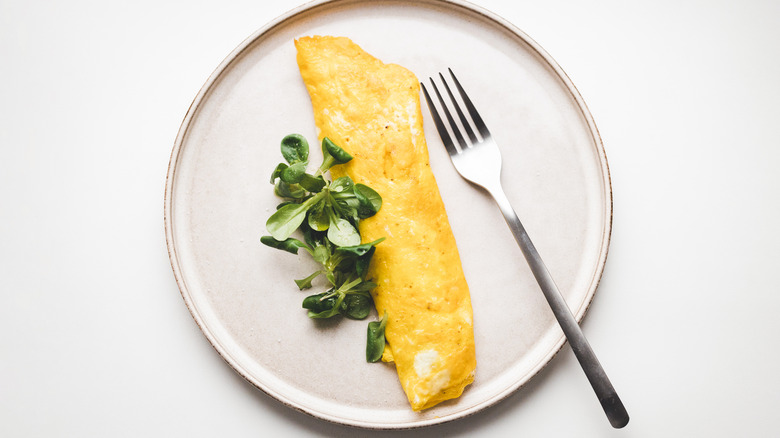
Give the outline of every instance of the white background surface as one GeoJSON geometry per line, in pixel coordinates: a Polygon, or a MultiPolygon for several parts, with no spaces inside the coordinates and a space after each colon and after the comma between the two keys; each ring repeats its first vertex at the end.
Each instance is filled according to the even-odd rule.
{"type": "MultiPolygon", "coordinates": [[[[222,361],[198,329],[181,299],[167,258],[162,219],[163,193],[169,155],[182,118],[201,85],[233,48],[267,22],[300,4],[296,1],[256,2],[31,2],[0,0],[0,335],[0,436],[267,436],[362,436],[365,431],[332,425],[288,409],[247,384],[222,361]]],[[[396,433],[411,436],[773,436],[780,391],[777,369],[780,292],[776,273],[780,260],[780,178],[775,169],[780,163],[780,29],[780,4],[768,1],[662,2],[651,3],[481,0],[478,4],[507,18],[541,44],[567,72],[587,102],[602,135],[610,165],[615,203],[612,242],[604,278],[582,327],[631,413],[631,423],[621,431],[612,431],[568,347],[531,383],[497,406],[465,420],[421,430],[396,433]]]]}

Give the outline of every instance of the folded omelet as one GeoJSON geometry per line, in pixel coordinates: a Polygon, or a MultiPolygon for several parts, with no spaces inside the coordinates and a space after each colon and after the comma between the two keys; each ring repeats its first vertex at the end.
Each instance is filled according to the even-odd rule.
{"type": "Polygon", "coordinates": [[[359,229],[364,242],[386,237],[377,248],[372,261],[371,276],[378,285],[372,293],[379,315],[389,314],[385,333],[387,345],[382,360],[395,362],[400,381],[413,410],[421,410],[461,395],[465,387],[473,381],[476,365],[471,300],[455,241],[435,179],[430,167],[427,147],[423,131],[418,81],[414,74],[399,65],[385,64],[364,51],[349,39],[341,37],[317,36],[296,39],[298,65],[311,99],[320,139],[328,137],[355,157],[349,163],[330,169],[334,178],[345,175],[376,190],[384,198],[379,214],[360,222],[359,229]]]}

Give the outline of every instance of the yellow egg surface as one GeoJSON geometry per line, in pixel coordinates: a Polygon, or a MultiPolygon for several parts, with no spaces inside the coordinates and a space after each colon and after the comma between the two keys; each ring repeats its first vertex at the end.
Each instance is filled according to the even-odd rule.
{"type": "Polygon", "coordinates": [[[360,222],[359,229],[364,243],[383,237],[387,238],[375,248],[370,275],[378,285],[372,292],[378,315],[389,314],[385,334],[387,343],[383,360],[395,362],[400,381],[413,409],[417,411],[460,396],[467,385],[473,382],[476,363],[471,300],[455,241],[435,179],[430,167],[420,105],[419,82],[413,73],[399,65],[386,64],[367,53],[349,39],[343,37],[316,36],[301,38],[295,41],[300,72],[310,95],[320,139],[328,137],[354,157],[352,161],[330,169],[333,179],[345,175],[376,190],[384,198],[381,210],[374,216],[360,222]]]}

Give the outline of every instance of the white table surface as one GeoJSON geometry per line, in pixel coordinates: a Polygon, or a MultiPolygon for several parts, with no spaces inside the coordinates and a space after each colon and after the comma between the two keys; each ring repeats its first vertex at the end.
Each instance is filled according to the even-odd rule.
{"type": "MultiPolygon", "coordinates": [[[[0,0],[0,357],[0,436],[364,436],[367,431],[330,424],[291,410],[252,387],[223,362],[198,329],[181,298],[168,261],[163,228],[163,193],[169,157],[179,125],[197,91],[224,57],[255,30],[299,4],[297,0],[237,1],[36,2],[0,0]]],[[[567,72],[587,102],[602,135],[610,165],[614,197],[614,225],[609,256],[601,284],[582,326],[633,418],[625,430],[612,430],[571,352],[567,347],[532,382],[503,402],[473,417],[439,426],[396,434],[414,436],[774,436],[780,397],[779,353],[780,261],[780,102],[780,3],[769,1],[676,2],[565,1],[527,2],[480,0],[477,4],[507,18],[541,44],[567,72]]]]}

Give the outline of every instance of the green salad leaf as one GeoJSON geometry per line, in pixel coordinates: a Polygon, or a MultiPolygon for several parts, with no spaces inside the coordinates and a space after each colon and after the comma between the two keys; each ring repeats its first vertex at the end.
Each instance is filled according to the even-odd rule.
{"type": "Polygon", "coordinates": [[[371,363],[379,361],[383,354],[386,342],[385,337],[385,329],[387,322],[388,316],[387,312],[384,312],[382,319],[379,321],[370,322],[367,329],[366,360],[371,363]]]}

